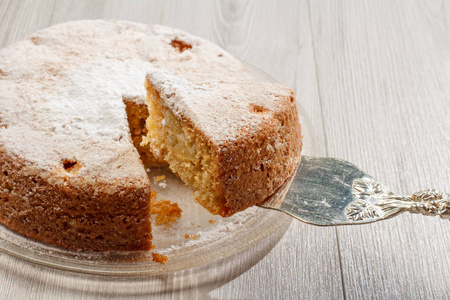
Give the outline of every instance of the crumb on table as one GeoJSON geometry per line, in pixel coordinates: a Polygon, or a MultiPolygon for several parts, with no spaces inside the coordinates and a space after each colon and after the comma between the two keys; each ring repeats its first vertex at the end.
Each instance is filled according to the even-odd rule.
{"type": "Polygon", "coordinates": [[[152,252],[154,253],[151,253],[152,257],[152,259],[155,263],[156,262],[163,264],[167,263],[168,259],[168,257],[164,255],[156,253],[152,252]]]}

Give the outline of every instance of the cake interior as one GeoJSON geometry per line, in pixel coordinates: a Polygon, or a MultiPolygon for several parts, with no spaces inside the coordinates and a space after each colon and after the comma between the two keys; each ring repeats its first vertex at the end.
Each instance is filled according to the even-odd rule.
{"type": "Polygon", "coordinates": [[[150,82],[146,79],[146,85],[149,109],[152,112],[147,119],[146,125],[148,132],[147,138],[144,138],[144,144],[150,144],[151,150],[158,159],[163,160],[169,164],[169,168],[194,190],[194,199],[213,214],[225,215],[227,210],[225,206],[225,201],[219,194],[216,189],[218,184],[216,179],[218,173],[217,164],[212,163],[217,159],[209,144],[206,141],[201,134],[195,133],[194,128],[186,122],[177,118],[170,109],[165,106],[157,91],[155,90],[150,82]]]}
{"type": "Polygon", "coordinates": [[[167,164],[162,160],[155,157],[151,152],[147,144],[142,144],[143,136],[146,136],[148,132],[145,124],[147,119],[149,115],[148,107],[146,103],[140,103],[140,101],[136,101],[136,99],[124,97],[123,101],[126,107],[126,112],[128,120],[129,127],[134,147],[138,150],[142,161],[145,166],[166,166],[167,164]]]}

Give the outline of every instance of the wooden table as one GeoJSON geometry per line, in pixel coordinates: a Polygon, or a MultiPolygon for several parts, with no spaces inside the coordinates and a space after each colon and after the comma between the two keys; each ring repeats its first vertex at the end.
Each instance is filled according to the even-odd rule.
{"type": "MultiPolygon", "coordinates": [[[[0,0],[0,48],[23,38],[39,29],[68,20],[100,18],[130,20],[145,23],[158,23],[176,27],[213,41],[241,59],[256,66],[296,91],[297,99],[311,120],[315,145],[305,145],[305,154],[343,158],[357,164],[396,192],[407,194],[426,188],[434,188],[450,192],[450,12],[449,2],[420,0],[336,1],[332,0],[308,1],[108,1],[0,0]]],[[[450,299],[450,282],[447,277],[450,269],[450,223],[436,218],[405,214],[390,220],[369,225],[331,228],[314,227],[294,220],[285,235],[275,235],[242,253],[208,266],[163,276],[130,278],[114,278],[76,274],[39,266],[0,253],[0,299],[19,299],[134,298],[294,299],[450,299]]]]}

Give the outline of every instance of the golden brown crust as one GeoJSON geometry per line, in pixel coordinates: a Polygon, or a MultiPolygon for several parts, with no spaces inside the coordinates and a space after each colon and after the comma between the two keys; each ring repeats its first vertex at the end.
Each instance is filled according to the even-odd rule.
{"type": "Polygon", "coordinates": [[[146,187],[136,187],[131,184],[115,183],[120,187],[117,192],[109,195],[107,184],[97,186],[90,184],[85,184],[81,187],[74,186],[70,180],[62,180],[63,184],[52,184],[44,178],[46,173],[32,168],[20,158],[10,156],[6,153],[0,151],[0,222],[13,229],[30,237],[49,243],[72,249],[88,249],[94,251],[119,250],[151,250],[151,226],[149,217],[150,209],[150,189],[146,187]]]}
{"type": "Polygon", "coordinates": [[[270,197],[296,170],[300,162],[302,145],[301,127],[299,121],[297,109],[293,96],[284,98],[282,108],[265,121],[257,131],[252,134],[244,131],[240,134],[239,140],[216,146],[218,170],[219,170],[218,179],[220,183],[217,186],[224,197],[226,210],[219,214],[225,217],[241,211],[270,197]]]}

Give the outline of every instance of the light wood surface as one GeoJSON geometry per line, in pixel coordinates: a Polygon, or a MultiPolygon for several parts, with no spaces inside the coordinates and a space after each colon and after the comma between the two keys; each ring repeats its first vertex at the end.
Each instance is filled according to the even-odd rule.
{"type": "MultiPolygon", "coordinates": [[[[295,90],[298,100],[311,120],[315,144],[305,145],[305,154],[338,157],[351,161],[384,183],[393,191],[406,194],[433,187],[450,193],[450,3],[443,1],[388,1],[336,1],[332,0],[310,1],[108,1],[0,0],[0,48],[50,25],[71,20],[97,18],[130,20],[149,24],[156,23],[177,27],[213,41],[244,61],[254,65],[295,90]]],[[[38,266],[0,253],[0,299],[101,299],[105,298],[156,299],[409,299],[450,299],[450,282],[447,278],[450,262],[450,223],[436,218],[405,214],[390,220],[369,225],[331,228],[316,227],[294,221],[284,235],[277,233],[244,252],[211,265],[163,276],[128,278],[120,278],[82,275],[38,266]]]]}

